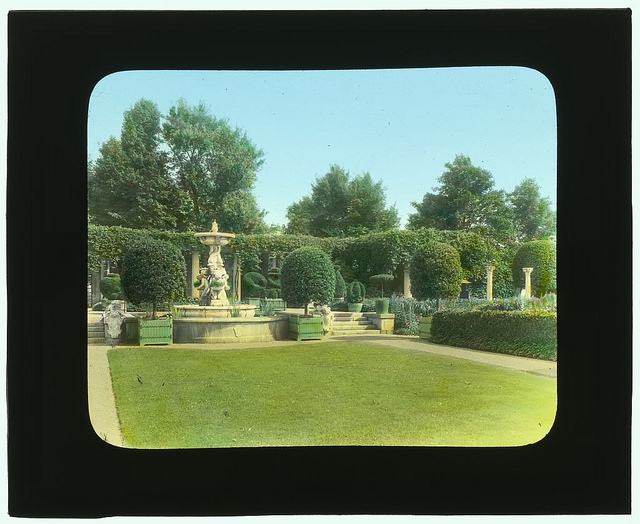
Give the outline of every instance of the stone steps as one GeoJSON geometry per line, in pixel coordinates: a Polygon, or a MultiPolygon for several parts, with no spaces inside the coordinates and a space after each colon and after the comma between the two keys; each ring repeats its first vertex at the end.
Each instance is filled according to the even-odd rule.
{"type": "Polygon", "coordinates": [[[89,345],[96,345],[105,344],[105,339],[104,326],[103,322],[97,322],[88,324],[87,337],[87,341],[89,345]]]}
{"type": "Polygon", "coordinates": [[[372,321],[361,315],[361,313],[341,312],[334,312],[333,327],[331,334],[333,336],[347,336],[369,334],[381,334],[380,330],[376,328],[372,321]]]}

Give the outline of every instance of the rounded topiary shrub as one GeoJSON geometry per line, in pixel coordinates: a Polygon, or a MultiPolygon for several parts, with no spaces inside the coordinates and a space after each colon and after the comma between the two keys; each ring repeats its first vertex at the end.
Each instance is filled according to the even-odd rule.
{"type": "Polygon", "coordinates": [[[524,289],[525,283],[525,275],[523,271],[523,267],[533,267],[533,271],[531,277],[533,295],[541,297],[548,293],[556,292],[556,254],[555,245],[552,240],[537,240],[525,243],[518,249],[513,261],[512,268],[513,283],[516,289],[524,289]]]}
{"type": "Polygon", "coordinates": [[[460,295],[463,277],[459,253],[455,248],[447,244],[438,242],[431,242],[424,245],[415,252],[411,260],[409,273],[411,282],[411,293],[418,300],[456,298],[460,295]]]}
{"type": "Polygon", "coordinates": [[[100,289],[101,293],[106,299],[111,300],[118,300],[122,299],[122,291],[120,279],[120,275],[113,273],[108,275],[101,279],[100,284],[100,289]]]}
{"type": "Polygon", "coordinates": [[[183,255],[178,248],[167,242],[145,238],[136,240],[125,249],[122,263],[121,280],[122,289],[126,299],[136,305],[149,304],[152,309],[152,318],[155,318],[158,304],[175,301],[184,297],[186,282],[186,269],[183,255]]]}
{"type": "Polygon", "coordinates": [[[332,301],[335,290],[335,270],[329,257],[324,251],[314,247],[302,247],[291,252],[282,264],[280,277],[282,298],[289,304],[305,305],[305,315],[308,315],[308,304],[314,302],[327,304],[332,301]]]}

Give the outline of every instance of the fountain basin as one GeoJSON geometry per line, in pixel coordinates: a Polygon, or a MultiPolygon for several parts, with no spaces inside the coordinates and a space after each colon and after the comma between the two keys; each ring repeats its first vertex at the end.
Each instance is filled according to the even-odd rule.
{"type": "Polygon", "coordinates": [[[173,327],[174,343],[201,343],[208,344],[242,342],[268,342],[289,339],[289,321],[287,315],[278,315],[273,317],[231,318],[174,318],[173,327]]]}
{"type": "Polygon", "coordinates": [[[174,306],[176,319],[185,318],[237,318],[250,318],[255,316],[256,305],[239,304],[237,305],[212,305],[208,306],[190,305],[178,305],[174,306]]]}

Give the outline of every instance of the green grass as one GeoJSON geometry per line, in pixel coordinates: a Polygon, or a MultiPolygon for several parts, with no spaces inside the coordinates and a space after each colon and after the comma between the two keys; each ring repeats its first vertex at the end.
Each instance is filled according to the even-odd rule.
{"type": "Polygon", "coordinates": [[[108,352],[118,412],[125,441],[133,447],[156,448],[334,445],[502,446],[517,446],[539,441],[549,430],[555,417],[556,401],[556,381],[549,378],[422,352],[348,342],[307,343],[247,350],[220,350],[149,348],[118,348],[108,352]]]}

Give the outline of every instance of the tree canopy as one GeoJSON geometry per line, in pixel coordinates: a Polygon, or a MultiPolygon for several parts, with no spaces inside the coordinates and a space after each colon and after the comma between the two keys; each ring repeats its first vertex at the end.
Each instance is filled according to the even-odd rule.
{"type": "Polygon", "coordinates": [[[530,178],[525,178],[514,190],[510,195],[510,201],[512,208],[514,223],[517,232],[518,240],[526,242],[536,239],[543,239],[548,238],[555,234],[556,228],[556,213],[551,210],[551,201],[547,198],[541,197],[539,187],[535,180],[530,178]]]}
{"type": "Polygon", "coordinates": [[[264,220],[265,212],[259,208],[252,190],[262,163],[262,153],[240,129],[231,127],[226,121],[212,116],[203,103],[192,107],[181,99],[170,110],[168,116],[163,116],[153,102],[141,99],[129,110],[124,113],[120,139],[113,137],[102,145],[98,160],[89,164],[88,197],[90,221],[96,224],[181,231],[208,228],[214,217],[223,229],[236,232],[259,233],[266,231],[264,220]]]}
{"type": "Polygon", "coordinates": [[[540,197],[539,187],[533,179],[527,178],[516,187],[512,193],[494,189],[493,175],[488,171],[472,164],[470,158],[463,155],[457,155],[453,163],[444,164],[447,169],[439,178],[440,186],[435,188],[433,193],[426,193],[421,202],[411,202],[416,211],[408,217],[408,229],[431,228],[449,230],[472,231],[487,235],[504,242],[530,240],[534,238],[546,238],[555,232],[555,214],[551,211],[549,199],[540,197]]]}
{"type": "Polygon", "coordinates": [[[120,140],[112,137],[101,146],[99,159],[89,164],[88,175],[88,204],[90,219],[93,223],[104,225],[119,225],[136,228],[175,229],[184,218],[184,201],[166,168],[167,156],[160,148],[160,127],[161,115],[156,105],[150,101],[142,99],[124,114],[120,140]]]}
{"type": "Polygon", "coordinates": [[[300,201],[289,206],[287,212],[287,233],[305,234],[321,237],[334,237],[359,236],[373,232],[396,228],[400,225],[397,211],[394,206],[387,208],[385,192],[382,182],[375,183],[368,172],[351,178],[348,172],[336,165],[331,165],[328,173],[318,179],[312,184],[311,195],[303,197],[300,201]]]}

